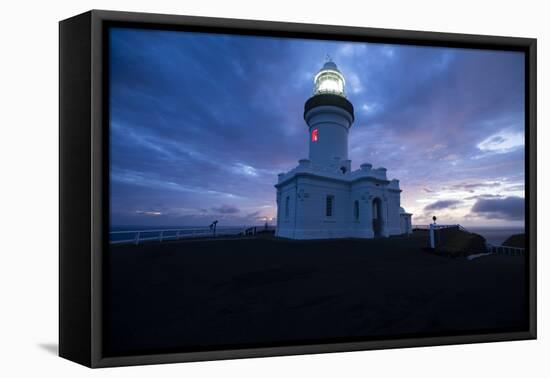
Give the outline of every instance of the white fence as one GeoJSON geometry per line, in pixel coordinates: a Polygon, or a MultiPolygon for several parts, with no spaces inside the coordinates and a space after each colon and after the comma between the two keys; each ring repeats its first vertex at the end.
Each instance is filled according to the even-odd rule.
{"type": "MultiPolygon", "coordinates": [[[[139,244],[148,241],[156,241],[160,242],[172,240],[176,240],[196,238],[211,238],[223,236],[240,236],[255,235],[259,231],[267,229],[261,226],[243,226],[239,227],[222,227],[212,228],[208,227],[194,228],[166,229],[110,231],[110,244],[139,244]]],[[[273,230],[273,227],[268,227],[267,230],[273,230]]]]}
{"type": "Polygon", "coordinates": [[[488,243],[487,245],[489,252],[496,254],[502,255],[517,256],[524,256],[525,254],[525,248],[516,247],[512,247],[501,245],[493,245],[488,243]]]}
{"type": "Polygon", "coordinates": [[[428,224],[426,225],[412,225],[412,229],[415,230],[415,229],[422,230],[429,230],[433,225],[434,229],[442,229],[447,228],[456,227],[463,231],[467,232],[471,232],[459,224],[441,225],[435,224],[428,224]]]}
{"type": "MultiPolygon", "coordinates": [[[[412,229],[429,230],[429,239],[430,247],[434,249],[436,241],[435,231],[441,229],[457,227],[458,229],[467,232],[471,232],[459,224],[449,225],[444,225],[430,224],[428,225],[413,225],[412,229]]],[[[490,243],[486,243],[487,249],[489,253],[502,255],[519,256],[525,256],[525,248],[505,246],[503,245],[494,245],[490,243]]]]}

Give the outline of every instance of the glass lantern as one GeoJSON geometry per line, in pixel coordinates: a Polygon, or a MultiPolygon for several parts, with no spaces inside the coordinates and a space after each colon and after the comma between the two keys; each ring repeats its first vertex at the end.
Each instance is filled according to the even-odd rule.
{"type": "Polygon", "coordinates": [[[333,94],[345,97],[344,89],[345,85],[345,80],[342,74],[338,69],[335,63],[331,61],[327,61],[324,65],[322,69],[318,72],[314,79],[314,95],[323,94],[333,94]]]}

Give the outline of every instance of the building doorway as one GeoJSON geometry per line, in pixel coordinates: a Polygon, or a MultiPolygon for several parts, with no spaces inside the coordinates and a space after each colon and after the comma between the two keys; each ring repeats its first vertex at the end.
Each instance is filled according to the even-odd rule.
{"type": "Polygon", "coordinates": [[[383,225],[382,206],[382,202],[379,198],[375,198],[372,203],[372,228],[374,233],[374,237],[381,237],[383,234],[383,225]]]}

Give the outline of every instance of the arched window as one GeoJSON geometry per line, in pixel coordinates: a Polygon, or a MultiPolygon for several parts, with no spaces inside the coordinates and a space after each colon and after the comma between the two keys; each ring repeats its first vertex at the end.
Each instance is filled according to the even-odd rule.
{"type": "Polygon", "coordinates": [[[288,196],[286,196],[285,201],[285,218],[288,218],[289,216],[289,207],[290,197],[288,196]]]}
{"type": "Polygon", "coordinates": [[[354,202],[354,219],[357,221],[359,221],[359,202],[360,201],[356,200],[354,202]]]}
{"type": "Polygon", "coordinates": [[[333,215],[334,197],[333,195],[327,195],[326,200],[326,216],[328,217],[332,217],[333,215]]]}

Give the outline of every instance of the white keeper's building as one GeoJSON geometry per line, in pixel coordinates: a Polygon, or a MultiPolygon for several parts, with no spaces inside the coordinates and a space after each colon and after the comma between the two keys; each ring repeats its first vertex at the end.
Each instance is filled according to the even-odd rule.
{"type": "Polygon", "coordinates": [[[354,107],[345,95],[345,79],[334,62],[328,60],[314,78],[314,94],[305,103],[304,118],[308,126],[309,148],[309,158],[300,160],[298,166],[290,171],[278,175],[277,192],[277,236],[294,239],[365,238],[382,237],[411,233],[411,214],[406,212],[400,205],[401,190],[397,179],[388,180],[385,167],[373,168],[371,164],[362,164],[358,170],[351,171],[351,161],[348,157],[348,138],[350,129],[354,121],[354,107]]]}

